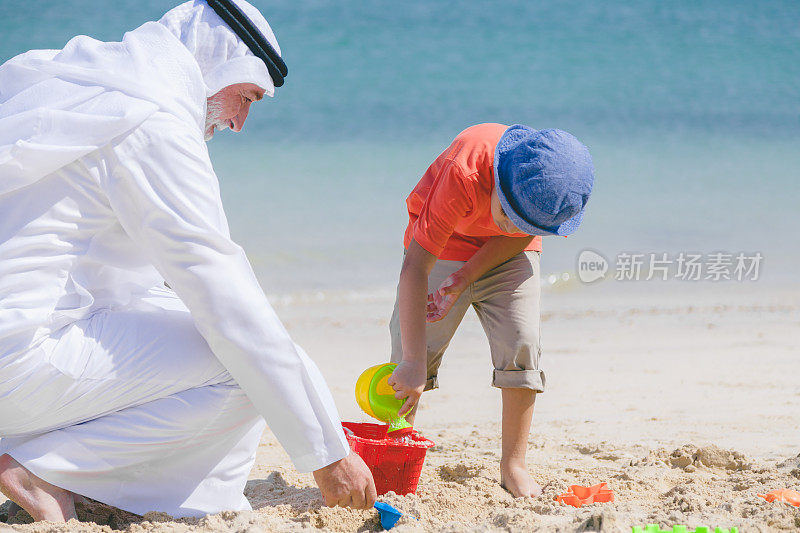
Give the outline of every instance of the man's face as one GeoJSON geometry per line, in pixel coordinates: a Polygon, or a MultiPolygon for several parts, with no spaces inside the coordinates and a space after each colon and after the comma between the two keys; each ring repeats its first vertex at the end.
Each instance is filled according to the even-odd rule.
{"type": "Polygon", "coordinates": [[[240,132],[248,115],[250,104],[263,98],[265,90],[252,83],[241,83],[227,86],[207,99],[207,109],[205,129],[205,141],[211,140],[216,130],[222,130],[228,128],[236,132],[240,132]]]}

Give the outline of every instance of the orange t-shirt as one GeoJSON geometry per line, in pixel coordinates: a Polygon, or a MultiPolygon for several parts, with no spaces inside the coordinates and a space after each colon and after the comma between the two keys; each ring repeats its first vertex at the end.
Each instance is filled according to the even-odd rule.
{"type": "MultiPolygon", "coordinates": [[[[467,261],[492,237],[501,235],[521,237],[526,235],[520,233],[512,234],[504,232],[495,224],[491,214],[491,195],[494,187],[493,160],[496,146],[508,126],[490,123],[469,127],[458,135],[451,144],[431,165],[406,200],[409,216],[409,223],[405,232],[404,245],[407,250],[412,238],[426,250],[440,259],[446,260],[467,261]]],[[[541,251],[541,236],[536,236],[526,250],[541,251]]]]}

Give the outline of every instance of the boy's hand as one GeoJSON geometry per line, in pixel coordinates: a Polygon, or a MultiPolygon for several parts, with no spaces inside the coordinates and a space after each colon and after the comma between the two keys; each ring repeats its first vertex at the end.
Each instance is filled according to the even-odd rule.
{"type": "Polygon", "coordinates": [[[447,277],[436,291],[428,295],[426,321],[430,323],[438,321],[444,318],[469,284],[463,273],[459,270],[447,277]]]}
{"type": "Polygon", "coordinates": [[[398,365],[388,380],[388,384],[393,387],[396,392],[395,397],[399,399],[408,398],[398,413],[400,417],[410,412],[418,401],[424,389],[426,378],[427,368],[424,362],[414,362],[402,361],[398,365]]]}

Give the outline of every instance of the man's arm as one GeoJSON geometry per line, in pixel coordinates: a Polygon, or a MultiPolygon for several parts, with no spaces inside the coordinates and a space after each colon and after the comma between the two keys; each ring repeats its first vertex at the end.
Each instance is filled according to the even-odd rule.
{"type": "Polygon", "coordinates": [[[347,457],[350,453],[330,391],[316,366],[291,339],[267,300],[242,249],[230,239],[219,195],[218,184],[200,134],[172,117],[158,113],[114,150],[119,160],[101,184],[118,219],[133,241],[137,243],[191,312],[195,325],[214,353],[249,397],[301,472],[320,470],[347,457]]]}
{"type": "Polygon", "coordinates": [[[531,236],[518,237],[496,236],[491,238],[469,259],[463,267],[448,277],[435,292],[428,296],[427,315],[427,322],[434,322],[444,318],[460,295],[470,284],[475,282],[492,269],[504,263],[525,250],[535,237],[531,236]]]}

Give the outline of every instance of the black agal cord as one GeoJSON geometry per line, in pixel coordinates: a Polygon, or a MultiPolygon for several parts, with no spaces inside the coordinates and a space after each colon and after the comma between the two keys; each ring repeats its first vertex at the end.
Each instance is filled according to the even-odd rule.
{"type": "Polygon", "coordinates": [[[284,85],[284,78],[288,73],[287,66],[278,53],[245,14],[235,4],[232,0],[207,0],[208,5],[215,11],[239,38],[246,44],[253,54],[264,62],[276,88],[284,85]]]}

